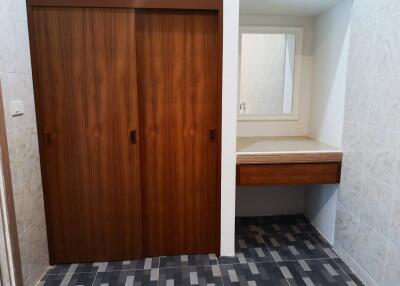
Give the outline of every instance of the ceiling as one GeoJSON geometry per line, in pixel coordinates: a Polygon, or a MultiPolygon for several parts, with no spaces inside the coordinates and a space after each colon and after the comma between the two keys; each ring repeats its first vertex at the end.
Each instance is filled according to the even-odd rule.
{"type": "Polygon", "coordinates": [[[333,6],[343,1],[344,0],[240,0],[240,14],[256,14],[279,15],[299,15],[303,16],[310,15],[316,15],[327,10],[333,6]]]}

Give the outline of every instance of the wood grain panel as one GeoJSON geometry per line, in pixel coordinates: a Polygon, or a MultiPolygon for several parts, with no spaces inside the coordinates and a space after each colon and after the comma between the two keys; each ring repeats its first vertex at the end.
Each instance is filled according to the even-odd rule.
{"type": "Polygon", "coordinates": [[[342,162],[343,152],[327,152],[325,153],[297,153],[267,154],[241,154],[237,155],[237,164],[271,164],[294,163],[311,163],[334,162],[342,162]]]}
{"type": "Polygon", "coordinates": [[[218,10],[222,9],[222,0],[28,0],[28,4],[32,6],[61,7],[103,7],[126,8],[154,8],[177,9],[203,9],[212,10],[210,9],[218,10]]]}
{"type": "Polygon", "coordinates": [[[320,184],[333,184],[340,183],[341,163],[299,163],[297,164],[277,164],[251,165],[238,165],[237,170],[237,184],[241,186],[251,186],[274,185],[297,185],[320,184]]]}
{"type": "Polygon", "coordinates": [[[137,12],[137,30],[138,92],[140,100],[140,121],[142,141],[141,162],[143,193],[143,218],[144,252],[146,256],[212,253],[219,253],[219,234],[217,230],[219,223],[219,197],[220,187],[218,178],[220,133],[219,126],[219,42],[218,33],[219,25],[217,11],[142,10],[137,12]],[[215,136],[210,141],[210,130],[215,130],[215,136]]]}
{"type": "Polygon", "coordinates": [[[30,32],[33,55],[35,90],[39,130],[40,147],[51,263],[122,260],[142,257],[140,176],[139,167],[139,144],[130,143],[130,132],[138,129],[136,72],[135,67],[135,15],[133,10],[126,9],[64,8],[33,8],[30,14],[30,32]]]}

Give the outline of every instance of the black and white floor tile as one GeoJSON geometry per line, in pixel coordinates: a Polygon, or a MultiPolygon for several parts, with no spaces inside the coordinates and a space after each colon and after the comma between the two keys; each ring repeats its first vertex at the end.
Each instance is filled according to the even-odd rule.
{"type": "Polygon", "coordinates": [[[239,218],[236,221],[236,257],[218,257],[214,254],[204,255],[187,255],[168,257],[147,258],[143,260],[63,265],[57,265],[48,270],[41,280],[40,285],[47,286],[59,285],[68,286],[76,285],[101,286],[111,285],[154,286],[177,286],[181,285],[220,286],[232,286],[281,285],[295,286],[304,285],[309,286],[340,285],[347,286],[364,285],[335,253],[329,244],[311,225],[303,216],[277,216],[273,217],[239,218]]]}

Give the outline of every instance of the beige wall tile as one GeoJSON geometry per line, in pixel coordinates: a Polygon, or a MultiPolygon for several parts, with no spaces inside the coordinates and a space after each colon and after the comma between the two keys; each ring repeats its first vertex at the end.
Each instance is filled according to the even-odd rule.
{"type": "Polygon", "coordinates": [[[37,281],[42,275],[47,268],[49,263],[48,260],[47,242],[46,233],[45,222],[44,217],[41,217],[26,230],[26,244],[28,255],[27,261],[29,269],[30,280],[37,281]]]}
{"type": "Polygon", "coordinates": [[[372,228],[361,223],[357,233],[357,243],[356,254],[355,259],[360,266],[380,285],[381,285],[383,278],[385,256],[386,252],[385,253],[386,248],[387,238],[381,235],[372,228]]]}
{"type": "Polygon", "coordinates": [[[367,126],[365,125],[357,124],[345,121],[343,131],[343,140],[342,147],[344,151],[344,165],[352,168],[360,172],[361,172],[363,164],[365,160],[365,156],[367,133],[367,126]]]}
{"type": "Polygon", "coordinates": [[[387,249],[387,254],[385,270],[384,277],[384,281],[383,285],[386,286],[398,286],[400,282],[400,269],[399,265],[400,257],[400,248],[394,245],[389,243],[387,249]]]}
{"type": "Polygon", "coordinates": [[[6,21],[8,18],[7,4],[7,0],[0,0],[0,21],[6,21]]]}
{"type": "Polygon", "coordinates": [[[363,191],[361,201],[360,223],[367,225],[384,236],[387,237],[389,233],[389,230],[391,211],[394,193],[394,188],[392,187],[377,181],[371,178],[367,178],[364,183],[363,187],[363,191]]]}
{"type": "Polygon", "coordinates": [[[24,224],[25,228],[29,227],[35,221],[44,214],[44,207],[42,187],[40,171],[39,169],[36,169],[30,176],[25,179],[21,181],[20,185],[23,190],[24,197],[24,224]]]}
{"type": "Polygon", "coordinates": [[[338,199],[338,203],[345,207],[346,209],[351,210],[354,214],[358,216],[360,212],[360,209],[363,196],[362,187],[362,173],[348,167],[344,166],[342,170],[342,176],[339,193],[338,199]]]}
{"type": "Polygon", "coordinates": [[[3,29],[0,29],[1,37],[0,35],[0,40],[5,42],[0,44],[6,47],[0,47],[0,51],[2,51],[5,53],[3,57],[0,57],[0,63],[1,61],[0,67],[2,72],[11,72],[18,73],[31,74],[30,54],[29,47],[29,42],[28,31],[26,22],[6,22],[0,24],[0,27],[4,25],[3,29]]]}
{"type": "Polygon", "coordinates": [[[373,51],[375,38],[374,37],[375,30],[376,24],[373,22],[367,25],[364,25],[358,22],[352,22],[351,29],[351,33],[349,47],[348,72],[349,76],[353,76],[361,74],[369,73],[371,67],[373,62],[373,51]]]}
{"type": "Polygon", "coordinates": [[[344,115],[346,121],[350,121],[356,123],[364,124],[367,122],[368,116],[370,92],[369,85],[369,76],[366,74],[357,74],[352,76],[348,78],[346,86],[346,93],[344,115]]]}
{"type": "Polygon", "coordinates": [[[371,176],[394,187],[397,163],[397,153],[400,136],[399,133],[386,129],[372,127],[370,126],[368,130],[366,156],[366,176],[371,176]]]}
{"type": "Polygon", "coordinates": [[[378,20],[383,20],[393,16],[398,15],[400,14],[400,8],[399,1],[397,0],[379,0],[378,3],[378,20]]]}
{"type": "Polygon", "coordinates": [[[371,76],[371,94],[375,95],[369,98],[370,102],[368,124],[374,126],[385,128],[389,128],[393,131],[400,131],[400,98],[399,94],[400,86],[400,74],[380,74],[375,76],[371,76]]]}
{"type": "Polygon", "coordinates": [[[381,0],[353,0],[352,19],[352,21],[362,25],[367,26],[371,24],[372,23],[376,22],[377,18],[377,13],[378,5],[381,0]]]}
{"type": "MultiPolygon", "coordinates": [[[[0,72],[5,72],[6,70],[7,64],[8,48],[7,39],[8,33],[7,31],[9,24],[7,20],[1,17],[0,22],[0,72]]],[[[3,14],[7,15],[6,11],[7,10],[3,8],[5,7],[4,5],[1,11],[2,15],[3,14]]],[[[4,0],[0,0],[1,1],[6,1],[4,0]]]]}
{"type": "Polygon", "coordinates": [[[398,153],[397,157],[398,156],[396,169],[395,173],[396,171],[395,180],[395,186],[399,193],[400,193],[400,145],[398,151],[398,153]]]}
{"type": "Polygon", "coordinates": [[[376,38],[374,50],[374,61],[373,72],[382,73],[400,73],[400,53],[398,52],[400,49],[400,15],[378,23],[377,28],[376,34],[376,38]]]}
{"type": "Polygon", "coordinates": [[[22,234],[25,229],[24,220],[24,214],[25,210],[24,205],[24,201],[25,197],[23,192],[19,183],[17,183],[13,185],[14,197],[14,203],[16,219],[18,234],[22,234]]]}
{"type": "Polygon", "coordinates": [[[390,241],[394,244],[396,244],[400,249],[400,195],[396,194],[397,196],[396,200],[394,200],[393,205],[393,207],[391,215],[390,236],[390,241]]]}
{"type": "Polygon", "coordinates": [[[25,283],[29,278],[29,267],[28,263],[26,263],[28,260],[28,253],[26,245],[26,237],[25,233],[22,233],[19,237],[20,254],[21,256],[22,268],[23,280],[25,285],[29,285],[25,283]]]}
{"type": "Polygon", "coordinates": [[[338,245],[346,251],[353,257],[354,257],[356,249],[356,235],[358,227],[358,220],[356,216],[352,214],[342,206],[338,205],[336,217],[335,234],[335,246],[338,245]]]}
{"type": "Polygon", "coordinates": [[[27,21],[27,17],[26,2],[25,0],[0,0],[0,4],[3,1],[7,7],[8,17],[9,20],[26,22],[27,21]]]}
{"type": "Polygon", "coordinates": [[[31,176],[36,170],[40,169],[40,163],[38,147],[38,141],[36,128],[35,124],[31,126],[23,127],[14,130],[15,149],[17,150],[15,155],[15,159],[17,171],[17,174],[20,180],[21,181],[31,176]]]}
{"type": "MultiPolygon", "coordinates": [[[[17,155],[16,145],[15,147],[14,130],[12,129],[8,131],[7,132],[8,149],[9,153],[10,167],[12,180],[13,186],[18,183],[20,182],[18,175],[17,164],[16,160],[17,158],[16,153],[17,155]]],[[[14,191],[15,193],[15,189],[14,187],[14,191]]]]}

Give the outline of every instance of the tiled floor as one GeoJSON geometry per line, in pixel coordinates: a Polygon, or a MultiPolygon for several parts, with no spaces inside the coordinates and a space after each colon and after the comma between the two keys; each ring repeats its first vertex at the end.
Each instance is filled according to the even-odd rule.
{"type": "Polygon", "coordinates": [[[306,220],[303,216],[281,216],[279,217],[249,218],[239,218],[236,222],[236,256],[217,258],[214,254],[206,255],[149,258],[137,261],[113,262],[86,264],[58,265],[50,269],[42,279],[41,285],[147,285],[153,286],[160,285],[205,285],[225,286],[232,285],[304,285],[308,286],[333,285],[363,285],[342,261],[332,250],[329,245],[306,220]]]}

